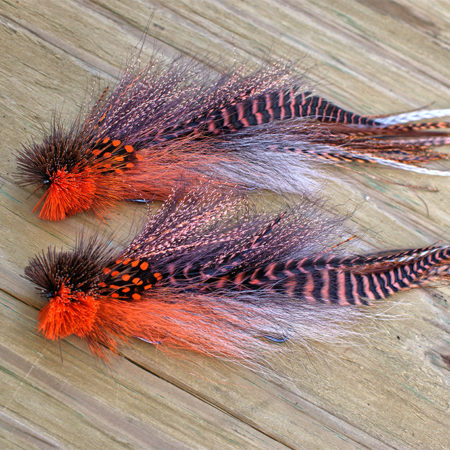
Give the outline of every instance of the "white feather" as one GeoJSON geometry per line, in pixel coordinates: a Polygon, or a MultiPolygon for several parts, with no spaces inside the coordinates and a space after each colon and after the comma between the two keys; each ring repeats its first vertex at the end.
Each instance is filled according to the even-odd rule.
{"type": "Polygon", "coordinates": [[[445,117],[450,117],[450,109],[437,109],[433,110],[423,110],[413,111],[408,113],[404,113],[396,115],[393,115],[381,118],[376,118],[376,121],[384,125],[393,125],[407,123],[409,122],[427,119],[445,117]]]}

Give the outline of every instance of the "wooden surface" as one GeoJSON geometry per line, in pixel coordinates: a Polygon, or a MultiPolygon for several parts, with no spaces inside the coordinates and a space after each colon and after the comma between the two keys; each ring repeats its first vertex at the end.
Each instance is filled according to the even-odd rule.
{"type": "MultiPolygon", "coordinates": [[[[72,246],[77,231],[83,226],[103,229],[87,214],[59,223],[45,223],[30,213],[39,195],[16,185],[14,152],[31,137],[38,137],[56,107],[72,118],[85,98],[94,77],[111,81],[117,76],[129,51],[138,43],[147,25],[150,37],[143,53],[148,54],[155,43],[165,55],[188,54],[200,60],[211,58],[228,67],[236,57],[261,62],[272,56],[298,60],[310,68],[309,78],[319,93],[359,113],[392,113],[431,105],[437,108],[450,106],[450,6],[447,0],[360,0],[356,1],[234,0],[207,1],[81,0],[4,0],[0,1],[0,112],[1,116],[0,241],[0,425],[0,448],[283,448],[449,448],[448,383],[449,341],[448,288],[417,290],[396,296],[388,306],[391,320],[363,320],[355,326],[364,336],[346,345],[317,347],[309,351],[293,348],[286,360],[274,362],[292,382],[268,380],[247,370],[192,355],[170,356],[147,344],[136,341],[108,366],[95,360],[77,339],[67,339],[59,345],[42,339],[36,332],[36,313],[44,303],[21,274],[30,257],[49,245],[72,246]]],[[[362,251],[427,245],[439,241],[450,241],[448,180],[367,167],[354,172],[336,169],[336,174],[347,178],[339,184],[328,186],[335,204],[356,210],[351,221],[361,239],[352,248],[362,251]],[[429,188],[405,188],[402,183],[429,188]]],[[[138,208],[124,205],[109,226],[116,231],[138,213],[138,208]]]]}

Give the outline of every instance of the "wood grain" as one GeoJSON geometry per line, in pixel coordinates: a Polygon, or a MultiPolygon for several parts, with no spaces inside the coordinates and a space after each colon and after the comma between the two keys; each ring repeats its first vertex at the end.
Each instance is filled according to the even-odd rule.
{"type": "MultiPolygon", "coordinates": [[[[148,31],[143,57],[156,45],[165,56],[184,54],[222,70],[240,58],[256,65],[275,57],[298,61],[299,70],[309,67],[308,78],[320,94],[359,113],[391,113],[427,106],[448,107],[450,103],[450,9],[447,1],[371,0],[346,1],[244,0],[209,1],[79,0],[5,0],[0,3],[0,75],[1,132],[0,220],[0,329],[1,381],[0,440],[2,448],[371,448],[448,448],[450,423],[448,417],[448,288],[418,290],[399,295],[374,312],[389,311],[390,320],[369,318],[354,326],[363,336],[347,345],[317,346],[311,351],[291,347],[285,358],[271,361],[286,378],[271,380],[242,368],[191,355],[171,354],[137,341],[107,366],[95,360],[77,339],[67,339],[60,345],[46,341],[36,332],[36,312],[44,303],[22,275],[29,258],[48,245],[71,246],[77,233],[83,226],[101,232],[107,226],[125,239],[130,233],[129,219],[143,217],[141,208],[124,204],[109,224],[99,224],[87,214],[58,223],[45,223],[30,213],[39,195],[16,185],[14,152],[31,137],[38,138],[55,108],[73,118],[88,95],[91,84],[103,85],[116,79],[128,55],[148,31]]],[[[354,251],[420,246],[450,239],[448,180],[365,166],[352,172],[335,169],[342,181],[329,183],[335,208],[354,211],[351,221],[360,239],[353,246],[354,251]]]]}

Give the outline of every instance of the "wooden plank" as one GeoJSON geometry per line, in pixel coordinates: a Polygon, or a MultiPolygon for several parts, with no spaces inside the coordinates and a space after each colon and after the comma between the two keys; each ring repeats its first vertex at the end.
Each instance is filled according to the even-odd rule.
{"type": "MultiPolygon", "coordinates": [[[[311,67],[307,77],[321,94],[361,113],[391,112],[425,106],[448,107],[450,96],[448,57],[449,15],[444,2],[380,1],[335,2],[255,1],[193,1],[85,0],[44,1],[20,0],[0,3],[0,101],[2,108],[2,148],[0,188],[1,227],[0,258],[0,352],[2,357],[0,435],[5,447],[100,447],[278,448],[283,446],[313,448],[397,447],[444,448],[449,440],[447,373],[445,364],[448,312],[444,298],[449,289],[419,290],[400,295],[374,311],[404,316],[389,320],[375,320],[372,315],[355,326],[363,336],[347,345],[316,346],[313,352],[291,347],[284,358],[271,360],[288,379],[270,380],[242,368],[191,355],[169,354],[138,341],[107,366],[97,362],[75,338],[64,341],[59,348],[36,334],[36,309],[45,304],[21,275],[30,257],[49,245],[73,245],[76,232],[84,226],[101,232],[106,227],[85,214],[60,223],[40,222],[31,211],[39,196],[15,184],[13,151],[31,136],[37,137],[56,106],[73,118],[88,95],[91,78],[97,77],[99,85],[110,82],[118,75],[126,57],[146,28],[164,55],[187,54],[209,65],[213,60],[219,70],[239,58],[254,64],[279,56],[311,67]]],[[[450,239],[447,180],[366,167],[353,171],[333,169],[329,174],[345,178],[328,186],[336,208],[354,212],[352,223],[361,239],[352,246],[354,251],[417,246],[450,239]],[[401,183],[432,187],[437,191],[406,188],[401,183]]],[[[125,241],[130,234],[129,217],[142,218],[142,208],[123,204],[109,226],[125,241]]],[[[144,46],[144,57],[152,52],[153,41],[144,46]]]]}

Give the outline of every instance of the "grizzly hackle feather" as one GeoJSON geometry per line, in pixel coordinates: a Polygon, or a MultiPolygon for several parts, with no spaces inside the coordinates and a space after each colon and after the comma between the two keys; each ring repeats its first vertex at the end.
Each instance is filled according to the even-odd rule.
{"type": "Polygon", "coordinates": [[[173,195],[148,221],[141,232],[126,248],[119,250],[97,238],[80,239],[73,251],[58,251],[51,249],[32,259],[25,273],[49,300],[39,315],[39,329],[48,339],[60,339],[73,334],[82,338],[96,355],[104,358],[108,350],[116,352],[119,344],[135,337],[168,348],[179,348],[253,365],[266,351],[284,348],[273,342],[314,340],[332,341],[338,338],[351,311],[398,292],[448,277],[450,268],[450,246],[441,246],[392,252],[381,255],[344,256],[329,252],[340,221],[318,212],[318,205],[307,201],[275,213],[261,212],[257,207],[236,198],[233,193],[200,187],[184,196],[173,195]]]}
{"type": "Polygon", "coordinates": [[[23,148],[18,157],[18,167],[22,183],[44,187],[45,193],[37,206],[43,219],[58,220],[85,210],[91,210],[100,215],[108,212],[116,201],[124,199],[165,199],[179,181],[191,183],[213,178],[218,184],[288,191],[304,190],[319,175],[310,161],[341,162],[349,161],[372,162],[422,173],[446,176],[450,173],[419,167],[427,161],[446,158],[444,154],[432,151],[430,147],[449,143],[448,122],[407,124],[412,120],[420,120],[449,115],[450,110],[421,111],[386,117],[366,117],[348,111],[306,90],[303,81],[290,65],[273,65],[244,76],[245,68],[236,69],[227,75],[218,76],[184,59],[177,59],[167,66],[156,54],[145,68],[140,68],[137,63],[129,65],[114,89],[106,90],[90,111],[67,129],[56,119],[42,143],[34,143],[23,148]]]}

